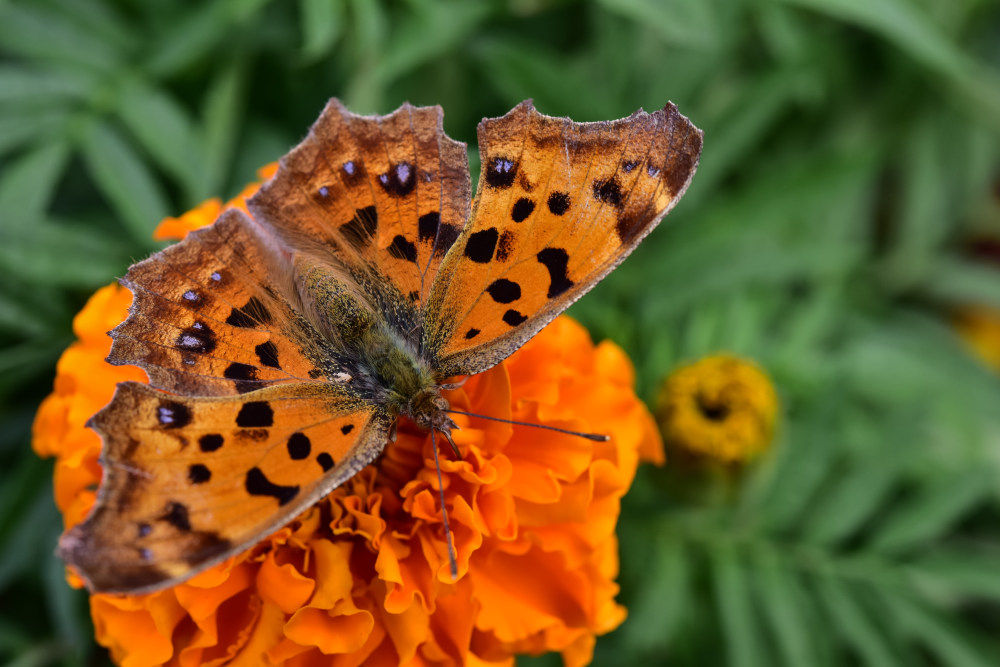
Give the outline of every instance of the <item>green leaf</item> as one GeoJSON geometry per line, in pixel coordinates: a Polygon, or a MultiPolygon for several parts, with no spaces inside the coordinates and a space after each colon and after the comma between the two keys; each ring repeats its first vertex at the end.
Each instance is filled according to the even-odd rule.
{"type": "Polygon", "coordinates": [[[880,508],[888,497],[897,478],[898,471],[884,461],[873,457],[866,461],[860,461],[823,493],[815,508],[809,514],[803,532],[806,540],[820,544],[831,545],[849,537],[880,508]]]}
{"type": "Polygon", "coordinates": [[[905,595],[882,591],[879,600],[885,605],[888,620],[910,636],[915,641],[925,646],[944,664],[954,667],[985,667],[996,664],[996,655],[991,659],[980,653],[967,636],[956,627],[955,620],[935,611],[905,595]]]}
{"type": "Polygon", "coordinates": [[[138,80],[132,80],[121,87],[117,107],[118,113],[124,124],[159,165],[185,187],[188,205],[193,205],[211,194],[205,190],[204,164],[192,123],[186,111],[167,93],[138,80]]]}
{"type": "Polygon", "coordinates": [[[760,566],[754,579],[756,597],[759,601],[765,616],[777,640],[777,647],[785,663],[789,665],[813,665],[817,663],[811,637],[812,629],[809,623],[809,602],[805,597],[799,582],[795,580],[794,575],[771,549],[757,549],[757,561],[760,566]]]}
{"type": "Polygon", "coordinates": [[[0,267],[23,279],[44,285],[59,285],[85,287],[95,287],[110,282],[128,266],[128,254],[126,245],[119,240],[95,232],[93,228],[77,224],[35,220],[29,227],[4,231],[0,236],[0,267]]]}
{"type": "Polygon", "coordinates": [[[1000,111],[1000,83],[995,72],[987,72],[954,45],[920,9],[920,5],[902,0],[783,0],[790,4],[808,8],[827,15],[856,24],[880,35],[932,71],[947,78],[972,99],[982,105],[984,112],[996,116],[1000,111]]]}
{"type": "Polygon", "coordinates": [[[41,138],[54,139],[64,134],[63,130],[68,116],[63,110],[57,108],[26,110],[8,115],[0,112],[0,156],[41,138]]]}
{"type": "Polygon", "coordinates": [[[69,146],[61,140],[38,147],[7,166],[0,179],[0,229],[8,229],[31,222],[41,217],[47,208],[69,159],[69,146]]]}
{"type": "Polygon", "coordinates": [[[639,26],[655,30],[660,37],[670,44],[694,49],[713,50],[719,41],[717,30],[719,22],[713,14],[713,3],[706,0],[600,0],[600,4],[607,10],[631,19],[639,26]]]}
{"type": "Polygon", "coordinates": [[[344,16],[344,4],[339,0],[300,0],[301,29],[303,34],[302,57],[305,62],[312,62],[328,53],[340,36],[343,30],[344,16]]]}
{"type": "Polygon", "coordinates": [[[141,247],[153,248],[151,237],[156,224],[169,215],[169,207],[165,196],[155,177],[134,150],[115,128],[104,122],[95,120],[89,123],[83,134],[81,149],[89,172],[134,239],[141,247]]]}
{"type": "Polygon", "coordinates": [[[890,647],[883,638],[880,630],[866,612],[863,606],[857,603],[853,597],[849,585],[833,577],[819,577],[815,581],[818,596],[833,622],[833,626],[846,641],[870,667],[891,667],[901,663],[894,656],[890,647]]]}
{"type": "Polygon", "coordinates": [[[746,579],[746,572],[731,547],[720,544],[711,554],[712,580],[715,598],[721,622],[728,662],[735,667],[749,667],[772,664],[765,656],[755,612],[746,579]]]}
{"type": "Polygon", "coordinates": [[[84,29],[53,10],[35,6],[30,7],[10,2],[0,4],[0,48],[16,54],[41,60],[61,61],[102,70],[112,70],[121,64],[121,55],[111,43],[84,29]]]}
{"type": "Polygon", "coordinates": [[[154,75],[161,77],[171,76],[187,68],[204,58],[226,38],[232,23],[230,4],[227,0],[215,0],[201,4],[191,11],[182,13],[180,19],[171,25],[162,37],[149,47],[150,56],[146,65],[147,70],[154,75]]]}
{"type": "Polygon", "coordinates": [[[235,59],[222,69],[207,90],[203,106],[204,168],[205,190],[218,196],[223,194],[222,189],[225,184],[225,177],[232,162],[243,114],[245,66],[241,59],[235,59]]]}
{"type": "MultiPolygon", "coordinates": [[[[63,105],[66,101],[83,98],[88,95],[96,82],[93,78],[77,73],[48,68],[28,67],[21,65],[0,65],[0,103],[4,107],[0,113],[4,118],[11,114],[14,107],[19,105],[48,106],[63,105]]],[[[32,113],[38,110],[32,109],[32,113]]]]}
{"type": "Polygon", "coordinates": [[[991,496],[995,491],[997,479],[995,471],[986,469],[968,471],[958,475],[944,475],[935,479],[918,494],[896,509],[877,528],[870,545],[873,549],[883,552],[899,552],[918,547],[939,537],[977,505],[991,496]]]}
{"type": "Polygon", "coordinates": [[[690,600],[691,588],[689,580],[692,575],[692,570],[683,540],[678,536],[659,531],[653,539],[650,551],[650,564],[637,595],[630,607],[630,619],[623,629],[626,642],[640,651],[663,651],[670,645],[684,618],[690,600]]]}

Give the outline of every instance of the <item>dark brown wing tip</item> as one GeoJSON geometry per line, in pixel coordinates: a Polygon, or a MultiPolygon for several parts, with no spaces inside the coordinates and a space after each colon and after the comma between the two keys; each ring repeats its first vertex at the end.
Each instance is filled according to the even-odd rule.
{"type": "Polygon", "coordinates": [[[109,557],[105,550],[95,548],[93,534],[90,530],[90,518],[84,522],[71,528],[61,536],[55,554],[65,562],[82,581],[89,592],[98,593],[133,594],[152,591],[170,585],[171,577],[153,564],[125,563],[109,557]]]}

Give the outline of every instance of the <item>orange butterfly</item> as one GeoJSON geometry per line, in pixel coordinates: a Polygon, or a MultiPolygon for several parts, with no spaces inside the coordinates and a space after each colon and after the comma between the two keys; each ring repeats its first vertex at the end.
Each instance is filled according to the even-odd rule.
{"type": "Polygon", "coordinates": [[[483,171],[473,205],[465,145],[444,135],[441,108],[404,106],[384,117],[358,117],[332,99],[304,141],[284,158],[276,175],[248,202],[252,217],[230,209],[211,226],[131,267],[123,281],[135,294],[129,317],[111,332],[114,341],[108,362],[142,366],[151,383],[121,382],[111,402],[90,423],[102,435],[104,476],[95,508],[85,522],[64,534],[59,552],[94,591],[146,592],[174,585],[250,546],[287,523],[375,459],[393,437],[400,416],[451,441],[452,411],[441,393],[451,378],[482,372],[505,359],[621,262],[679,199],[694,175],[703,135],[670,103],[652,115],[641,111],[615,122],[583,123],[541,115],[526,101],[501,118],[483,120],[478,131],[483,171]]]}

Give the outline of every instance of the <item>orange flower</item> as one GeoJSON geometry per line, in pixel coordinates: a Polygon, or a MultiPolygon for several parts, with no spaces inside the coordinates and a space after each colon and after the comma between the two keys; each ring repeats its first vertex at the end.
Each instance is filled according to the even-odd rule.
{"type": "MultiPolygon", "coordinates": [[[[662,447],[651,415],[633,392],[633,369],[621,349],[608,342],[594,346],[583,327],[561,316],[503,364],[473,378],[447,397],[457,408],[493,416],[610,434],[610,442],[600,443],[540,430],[460,417],[455,438],[467,454],[462,461],[442,460],[446,501],[458,559],[459,579],[450,578],[430,437],[405,423],[383,457],[308,511],[252,549],[168,590],[139,596],[91,595],[91,608],[98,640],[122,666],[224,664],[512,664],[514,654],[559,651],[570,666],[589,662],[596,636],[616,628],[626,613],[615,601],[618,563],[615,530],[620,498],[628,490],[640,459],[662,461],[662,447]]],[[[118,380],[145,380],[139,368],[111,366],[103,361],[111,346],[105,332],[124,318],[132,297],[127,290],[114,285],[98,290],[74,321],[77,341],[59,361],[54,393],[43,402],[35,421],[33,446],[40,456],[56,456],[55,493],[67,527],[80,522],[92,506],[99,477],[100,439],[83,424],[109,400],[118,380]]],[[[215,200],[159,226],[157,238],[179,237],[213,220],[224,207],[215,200]]],[[[254,184],[227,206],[244,206],[254,184]]]]}

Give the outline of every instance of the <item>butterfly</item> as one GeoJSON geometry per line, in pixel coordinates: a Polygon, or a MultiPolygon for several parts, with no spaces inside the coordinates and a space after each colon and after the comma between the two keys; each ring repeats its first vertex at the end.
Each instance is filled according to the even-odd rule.
{"type": "Polygon", "coordinates": [[[103,438],[103,477],[95,507],[85,521],[62,535],[58,552],[92,591],[142,593],[169,587],[249,547],[287,523],[373,461],[392,440],[402,417],[452,444],[453,412],[441,391],[504,360],[620,263],[681,197],[695,173],[703,136],[671,103],[655,113],[638,112],[617,121],[579,123],[538,113],[529,100],[477,127],[482,171],[473,200],[465,145],[444,134],[442,108],[404,106],[381,118],[355,115],[331,99],[305,139],[281,160],[277,173],[248,202],[249,215],[233,208],[206,228],[132,266],[121,282],[134,293],[128,318],[111,331],[110,363],[137,365],[146,371],[150,383],[120,382],[111,401],[88,422],[103,438]]]}

